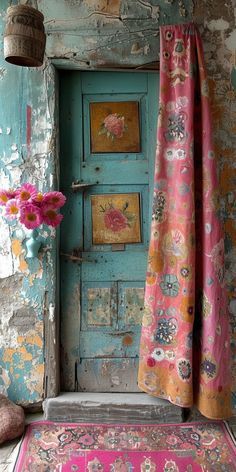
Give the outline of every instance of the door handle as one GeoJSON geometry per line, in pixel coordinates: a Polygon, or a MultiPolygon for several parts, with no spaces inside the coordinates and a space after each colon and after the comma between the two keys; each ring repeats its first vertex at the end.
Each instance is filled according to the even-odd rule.
{"type": "Polygon", "coordinates": [[[83,262],[94,262],[96,261],[92,260],[85,259],[78,255],[71,253],[73,254],[71,254],[60,252],[60,255],[72,261],[83,262]]]}
{"type": "Polygon", "coordinates": [[[73,191],[82,191],[86,189],[88,187],[96,185],[98,183],[92,182],[93,183],[87,182],[72,182],[72,183],[71,187],[73,191]]]}

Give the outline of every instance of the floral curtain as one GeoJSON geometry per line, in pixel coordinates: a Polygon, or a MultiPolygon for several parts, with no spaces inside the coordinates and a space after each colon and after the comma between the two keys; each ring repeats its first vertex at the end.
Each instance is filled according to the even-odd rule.
{"type": "Polygon", "coordinates": [[[219,216],[219,203],[215,156],[213,148],[209,96],[200,35],[193,24],[165,26],[160,28],[161,43],[160,60],[160,96],[152,221],[145,295],[145,310],[141,336],[139,374],[138,382],[140,389],[151,395],[163,398],[182,407],[191,407],[194,403],[202,414],[211,419],[228,418],[231,414],[229,325],[224,285],[224,242],[219,216]]]}

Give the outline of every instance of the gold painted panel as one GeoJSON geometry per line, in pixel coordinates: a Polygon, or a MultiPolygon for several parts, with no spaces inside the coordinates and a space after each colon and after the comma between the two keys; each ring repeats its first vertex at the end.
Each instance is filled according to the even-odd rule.
{"type": "Polygon", "coordinates": [[[97,153],[120,152],[140,152],[139,102],[135,101],[130,101],[128,102],[102,102],[90,103],[90,122],[91,144],[91,153],[97,153]]]}
{"type": "Polygon", "coordinates": [[[91,195],[92,216],[92,234],[93,244],[100,244],[141,243],[140,205],[140,197],[139,193],[128,193],[126,194],[113,194],[91,195]]]}

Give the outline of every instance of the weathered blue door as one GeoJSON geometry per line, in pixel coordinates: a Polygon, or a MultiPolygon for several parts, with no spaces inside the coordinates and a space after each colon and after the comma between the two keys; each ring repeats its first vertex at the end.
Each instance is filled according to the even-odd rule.
{"type": "Polygon", "coordinates": [[[62,388],[67,391],[130,392],[137,391],[137,374],[140,328],[143,310],[143,301],[151,211],[152,189],[156,136],[158,76],[153,73],[92,72],[66,72],[60,75],[61,187],[68,197],[64,221],[61,228],[61,346],[62,388]]]}

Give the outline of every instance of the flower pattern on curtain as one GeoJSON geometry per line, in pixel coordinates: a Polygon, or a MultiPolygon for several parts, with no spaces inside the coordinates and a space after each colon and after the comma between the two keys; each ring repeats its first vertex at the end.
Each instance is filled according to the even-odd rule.
{"type": "Polygon", "coordinates": [[[219,199],[215,157],[212,136],[209,96],[200,35],[193,24],[160,27],[160,95],[152,220],[145,297],[145,309],[140,344],[139,385],[140,389],[154,396],[160,397],[182,407],[191,407],[194,403],[202,414],[213,419],[227,418],[231,415],[230,360],[229,325],[224,284],[224,242],[219,213],[219,199]]]}

